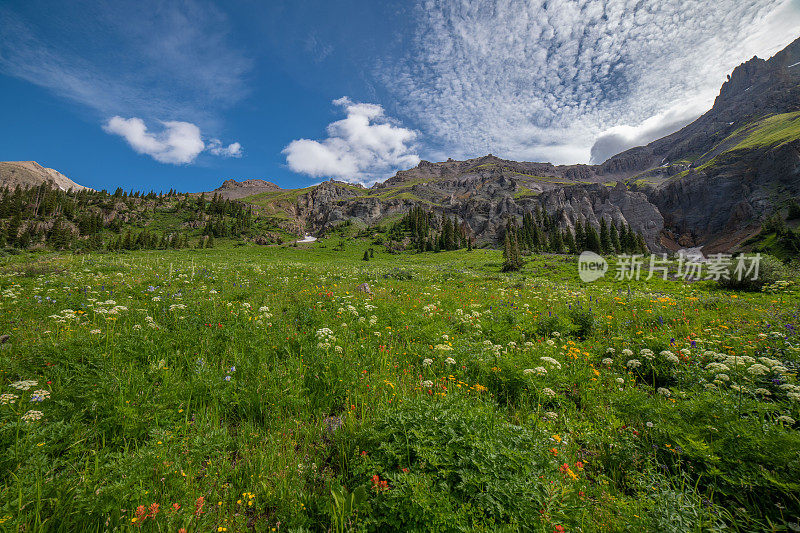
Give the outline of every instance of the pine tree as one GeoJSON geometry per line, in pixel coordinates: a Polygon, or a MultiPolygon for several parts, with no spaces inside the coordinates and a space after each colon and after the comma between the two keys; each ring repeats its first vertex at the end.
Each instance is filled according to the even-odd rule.
{"type": "Polygon", "coordinates": [[[596,230],[593,225],[587,223],[585,233],[585,249],[597,253],[601,253],[601,245],[599,236],[596,230]]]}
{"type": "Polygon", "coordinates": [[[612,246],[611,239],[608,227],[604,218],[601,217],[600,224],[600,232],[599,236],[601,253],[604,254],[610,254],[612,251],[612,246]]]}
{"type": "Polygon", "coordinates": [[[367,250],[366,249],[362,258],[363,261],[368,261],[370,260],[369,251],[367,250]]]}
{"type": "Polygon", "coordinates": [[[611,222],[610,236],[613,252],[613,253],[618,254],[621,252],[621,247],[620,243],[619,234],[615,223],[611,222]]]}
{"type": "Polygon", "coordinates": [[[586,249],[586,237],[584,231],[583,225],[580,220],[576,220],[575,225],[575,236],[576,246],[578,250],[582,251],[586,249]]]}

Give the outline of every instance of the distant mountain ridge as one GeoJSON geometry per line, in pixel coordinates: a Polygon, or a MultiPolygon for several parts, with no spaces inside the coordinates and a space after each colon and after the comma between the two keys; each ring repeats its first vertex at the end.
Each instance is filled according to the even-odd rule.
{"type": "Polygon", "coordinates": [[[285,223],[299,233],[320,231],[350,219],[372,225],[404,213],[419,204],[461,220],[478,240],[493,241],[501,235],[506,220],[540,208],[553,215],[561,227],[572,229],[577,220],[599,227],[601,217],[608,223],[625,224],[642,234],[654,252],[699,245],[708,253],[733,250],[742,242],[759,231],[762,221],[800,194],[800,38],[768,60],[755,57],[734,69],[708,112],[679,131],[648,144],[622,152],[597,165],[570,165],[509,161],[491,155],[463,161],[423,162],[367,189],[333,180],[306,189],[277,189],[241,198],[286,218],[285,223]]]}
{"type": "Polygon", "coordinates": [[[29,187],[38,186],[43,183],[47,183],[54,187],[61,189],[65,191],[71,189],[75,191],[90,189],[78,184],[54,169],[44,167],[34,161],[9,161],[7,162],[0,162],[0,187],[7,187],[11,189],[18,187],[24,188],[29,187]]]}
{"type": "MultiPolygon", "coordinates": [[[[737,67],[722,86],[712,108],[688,126],[647,145],[629,149],[597,165],[555,165],[548,163],[510,161],[490,155],[461,161],[421,162],[414,168],[397,172],[394,176],[369,188],[334,180],[299,189],[285,189],[262,179],[226,180],[208,195],[249,203],[283,229],[299,234],[320,232],[348,221],[369,225],[393,221],[419,205],[457,220],[473,240],[495,243],[502,237],[506,221],[542,209],[560,228],[573,230],[578,221],[598,228],[603,220],[608,224],[625,225],[643,236],[652,251],[676,250],[683,247],[702,247],[706,253],[736,250],[760,230],[762,222],[800,196],[800,38],[766,61],[755,57],[737,67]]],[[[45,182],[62,189],[83,190],[82,186],[54,170],[32,162],[0,162],[0,186],[31,187],[45,182]]]]}

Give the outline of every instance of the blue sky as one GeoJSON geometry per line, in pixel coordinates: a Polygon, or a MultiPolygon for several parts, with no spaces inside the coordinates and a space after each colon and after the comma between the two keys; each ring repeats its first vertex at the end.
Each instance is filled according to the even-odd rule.
{"type": "Polygon", "coordinates": [[[710,107],[727,72],[753,55],[768,57],[800,35],[800,0],[662,0],[653,3],[628,0],[432,0],[380,2],[356,0],[271,2],[239,1],[125,2],[7,0],[0,5],[0,160],[35,160],[93,188],[211,190],[225,179],[264,178],[286,187],[302,187],[331,177],[368,184],[425,160],[476,157],[490,153],[511,159],[565,163],[600,162],[617,151],[653,140],[688,123],[710,107]]]}

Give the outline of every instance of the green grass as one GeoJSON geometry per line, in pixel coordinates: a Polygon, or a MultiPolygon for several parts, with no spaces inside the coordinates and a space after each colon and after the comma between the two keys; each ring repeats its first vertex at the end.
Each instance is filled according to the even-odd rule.
{"type": "Polygon", "coordinates": [[[221,245],[213,249],[76,255],[47,253],[0,257],[0,332],[11,336],[0,348],[0,384],[5,401],[0,410],[0,524],[8,531],[178,531],[350,531],[426,530],[445,531],[619,531],[780,530],[800,514],[800,437],[797,424],[779,416],[800,419],[800,403],[791,397],[800,360],[796,329],[800,302],[797,292],[731,293],[708,281],[616,280],[614,260],[605,279],[587,285],[578,280],[576,258],[554,255],[530,257],[520,273],[502,274],[499,250],[390,255],[367,240],[348,238],[340,251],[338,233],[310,245],[270,247],[221,245]],[[42,412],[40,420],[21,420],[31,409],[42,412]],[[767,356],[766,373],[749,369],[767,356]],[[39,389],[48,393],[41,403],[30,400],[39,389]],[[372,261],[361,260],[370,246],[377,251],[372,261]],[[730,355],[755,358],[738,366],[730,355]],[[369,283],[372,296],[356,290],[361,283],[369,283]],[[23,391],[20,380],[38,381],[23,391]]]}
{"type": "Polygon", "coordinates": [[[746,137],[735,146],[733,150],[751,149],[763,146],[776,146],[794,140],[800,139],[800,112],[781,114],[770,116],[761,120],[750,126],[745,127],[746,137]]]}

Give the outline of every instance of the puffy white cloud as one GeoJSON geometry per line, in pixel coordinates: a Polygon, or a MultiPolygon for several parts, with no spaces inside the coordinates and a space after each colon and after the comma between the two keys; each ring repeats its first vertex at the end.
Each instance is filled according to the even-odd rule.
{"type": "MultiPolygon", "coordinates": [[[[138,117],[124,118],[115,115],[104,124],[103,129],[108,133],[122,136],[137,153],[149,155],[158,162],[173,164],[186,164],[194,162],[198,155],[207,148],[202,138],[200,127],[188,122],[174,121],[162,121],[163,129],[159,132],[149,131],[144,121],[138,117]]],[[[239,157],[241,153],[241,144],[233,143],[225,147],[218,139],[212,139],[209,143],[208,148],[209,152],[215,155],[230,157],[239,157]]]]}
{"type": "Polygon", "coordinates": [[[673,131],[710,106],[726,76],[735,66],[755,55],[767,57],[799,36],[800,6],[791,0],[664,0],[648,2],[616,0],[418,0],[417,11],[418,26],[405,59],[380,62],[379,78],[398,101],[400,110],[433,144],[436,151],[477,156],[489,152],[513,158],[535,157],[559,163],[587,162],[596,139],[595,158],[605,157],[609,151],[673,131]]]}
{"type": "Polygon", "coordinates": [[[208,142],[207,149],[211,154],[223,157],[231,157],[238,158],[242,156],[242,147],[240,143],[236,142],[229,144],[228,146],[224,146],[222,142],[218,139],[212,139],[208,142]]]}
{"type": "Polygon", "coordinates": [[[399,126],[386,116],[382,106],[368,103],[354,103],[347,96],[333,101],[335,105],[343,107],[347,118],[328,124],[326,138],[322,140],[296,139],[283,149],[290,170],[314,177],[333,177],[355,182],[372,182],[395,170],[412,167],[418,164],[421,158],[414,152],[414,142],[417,136],[415,131],[399,126]]]}

